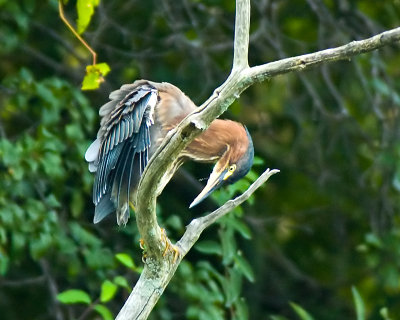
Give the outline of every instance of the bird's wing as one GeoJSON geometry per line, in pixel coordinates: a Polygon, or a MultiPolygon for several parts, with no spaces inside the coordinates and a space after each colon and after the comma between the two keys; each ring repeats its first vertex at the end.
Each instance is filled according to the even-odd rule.
{"type": "Polygon", "coordinates": [[[96,207],[94,222],[98,222],[117,208],[117,223],[126,223],[129,216],[129,196],[133,183],[137,183],[148,161],[148,152],[151,144],[150,135],[150,127],[154,124],[153,116],[158,97],[158,90],[147,83],[134,82],[136,83],[124,86],[110,94],[111,101],[101,107],[99,113],[102,117],[100,129],[97,138],[87,150],[85,157],[89,164],[89,170],[96,173],[93,191],[93,201],[96,207]]]}

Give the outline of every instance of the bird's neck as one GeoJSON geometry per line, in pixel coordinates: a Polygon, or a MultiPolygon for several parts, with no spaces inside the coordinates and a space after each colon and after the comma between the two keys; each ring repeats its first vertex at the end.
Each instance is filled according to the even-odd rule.
{"type": "Polygon", "coordinates": [[[246,131],[242,125],[236,122],[229,120],[224,120],[216,119],[211,124],[209,128],[205,131],[190,144],[189,144],[184,153],[185,156],[197,161],[210,162],[214,162],[219,159],[228,151],[232,151],[238,148],[245,148],[248,144],[246,131]]]}

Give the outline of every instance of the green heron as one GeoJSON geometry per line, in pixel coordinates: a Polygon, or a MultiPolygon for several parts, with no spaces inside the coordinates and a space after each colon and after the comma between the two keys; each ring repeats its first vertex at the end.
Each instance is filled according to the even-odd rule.
{"type": "MultiPolygon", "coordinates": [[[[113,92],[109,96],[111,100],[100,108],[101,123],[96,139],[89,147],[84,157],[89,163],[89,170],[96,173],[93,191],[93,201],[96,206],[94,220],[95,224],[112,212],[116,211],[118,225],[126,224],[129,218],[129,204],[136,189],[141,175],[150,158],[161,143],[167,132],[179,124],[181,120],[198,107],[179,89],[173,85],[165,82],[159,83],[143,80],[139,80],[131,84],[123,85],[120,89],[113,92]]],[[[254,151],[251,136],[247,130],[242,124],[229,120],[216,119],[211,124],[209,128],[191,142],[180,155],[182,161],[188,159],[205,163],[216,162],[212,172],[205,187],[191,204],[190,208],[198,204],[215,190],[225,183],[233,183],[247,174],[253,163],[254,151]]]]}

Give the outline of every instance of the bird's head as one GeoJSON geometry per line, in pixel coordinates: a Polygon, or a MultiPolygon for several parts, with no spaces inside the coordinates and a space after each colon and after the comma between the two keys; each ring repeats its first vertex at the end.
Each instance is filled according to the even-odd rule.
{"type": "Polygon", "coordinates": [[[231,145],[227,145],[226,150],[215,165],[206,185],[199,195],[194,200],[189,207],[191,208],[199,203],[209,196],[211,193],[225,184],[231,184],[237,181],[246,175],[250,170],[253,163],[254,155],[254,149],[252,140],[247,128],[243,127],[246,133],[246,138],[237,141],[231,145]]]}

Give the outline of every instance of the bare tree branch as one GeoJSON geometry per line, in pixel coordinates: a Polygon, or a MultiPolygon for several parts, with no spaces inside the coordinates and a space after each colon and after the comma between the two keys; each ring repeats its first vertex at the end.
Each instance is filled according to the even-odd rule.
{"type": "Polygon", "coordinates": [[[342,60],[348,60],[352,57],[360,54],[369,52],[380,48],[384,46],[394,44],[400,40],[400,27],[387,31],[383,32],[370,38],[364,40],[354,41],[339,47],[320,51],[313,53],[285,59],[253,67],[246,70],[245,75],[252,84],[256,81],[260,82],[272,77],[294,71],[302,71],[310,67],[319,65],[324,63],[342,60]]]}
{"type": "Polygon", "coordinates": [[[173,255],[169,252],[164,258],[165,243],[162,239],[162,232],[157,222],[156,211],[156,199],[179,166],[179,154],[191,141],[209,126],[212,121],[222,114],[243,91],[254,83],[263,81],[272,77],[294,71],[301,71],[320,64],[345,59],[392,44],[400,40],[400,28],[387,31],[365,40],[355,41],[340,47],[285,59],[253,67],[248,67],[248,49],[250,18],[250,0],[236,0],[236,16],[233,65],[231,73],[226,81],[214,91],[213,95],[194,112],[188,116],[172,131],[167,135],[162,144],[151,158],[143,174],[138,187],[136,214],[138,228],[146,248],[146,261],[143,272],[131,294],[117,317],[118,320],[137,319],[146,319],[172,277],[183,257],[190,249],[197,240],[204,229],[245,200],[265,181],[279,170],[268,170],[241,196],[229,202],[211,214],[192,221],[177,246],[182,254],[174,262],[173,255]]]}
{"type": "Polygon", "coordinates": [[[249,33],[250,23],[250,0],[245,0],[243,1],[237,1],[236,6],[235,30],[234,43],[234,55],[233,60],[232,73],[238,71],[245,69],[249,67],[248,62],[249,33]]]}

